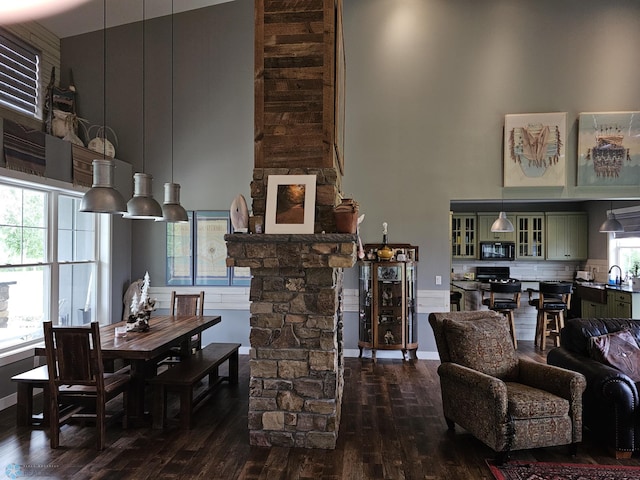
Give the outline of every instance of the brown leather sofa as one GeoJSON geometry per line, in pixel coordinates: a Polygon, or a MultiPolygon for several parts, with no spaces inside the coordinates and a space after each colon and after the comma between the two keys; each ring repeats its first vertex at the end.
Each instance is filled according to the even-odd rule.
{"type": "Polygon", "coordinates": [[[640,320],[612,318],[578,318],[568,320],[561,332],[560,346],[548,352],[547,363],[582,373],[587,378],[587,386],[583,396],[583,420],[585,427],[594,432],[594,437],[602,439],[615,453],[616,458],[630,458],[633,452],[640,450],[640,399],[638,391],[638,384],[622,371],[607,364],[601,359],[594,359],[591,351],[592,337],[597,337],[626,329],[631,332],[637,344],[640,340],[640,320]]]}

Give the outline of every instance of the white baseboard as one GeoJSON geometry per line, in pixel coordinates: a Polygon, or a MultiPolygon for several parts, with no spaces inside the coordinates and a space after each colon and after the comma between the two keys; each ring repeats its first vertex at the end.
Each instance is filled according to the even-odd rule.
{"type": "MultiPolygon", "coordinates": [[[[376,358],[381,359],[381,358],[398,359],[402,359],[402,352],[399,350],[395,351],[385,350],[376,350],[376,358]]],[[[421,360],[439,360],[438,352],[417,351],[417,357],[421,360]]],[[[344,357],[349,358],[358,358],[360,354],[359,349],[344,349],[344,357]]],[[[371,358],[371,351],[367,349],[363,352],[363,358],[371,358]]]]}

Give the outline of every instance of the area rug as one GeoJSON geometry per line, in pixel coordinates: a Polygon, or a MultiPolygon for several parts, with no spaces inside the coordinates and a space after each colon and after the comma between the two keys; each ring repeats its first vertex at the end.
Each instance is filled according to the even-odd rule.
{"type": "Polygon", "coordinates": [[[491,460],[486,461],[496,480],[640,480],[640,467],[632,466],[576,464],[533,462],[522,462],[510,461],[501,466],[496,466],[491,460]]]}

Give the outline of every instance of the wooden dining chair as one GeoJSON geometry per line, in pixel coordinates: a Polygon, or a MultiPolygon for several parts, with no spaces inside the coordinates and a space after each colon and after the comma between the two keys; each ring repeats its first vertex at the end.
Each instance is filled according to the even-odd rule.
{"type": "Polygon", "coordinates": [[[43,323],[49,382],[49,403],[50,447],[56,449],[59,445],[60,427],[73,418],[95,418],[98,437],[97,448],[102,451],[105,447],[106,425],[106,403],[122,393],[124,402],[123,426],[127,428],[127,393],[131,383],[130,374],[112,373],[105,373],[102,358],[99,328],[98,322],[92,322],[89,327],[54,327],[50,321],[43,323]]]}
{"type": "MultiPolygon", "coordinates": [[[[171,291],[170,312],[173,316],[188,315],[197,315],[202,316],[204,312],[204,290],[198,293],[188,294],[179,294],[175,291],[171,291]]],[[[173,348],[170,356],[158,362],[158,366],[163,365],[171,365],[180,362],[181,353],[179,348],[173,348]]],[[[191,336],[191,354],[202,348],[202,342],[201,333],[191,336]]]]}
{"type": "MultiPolygon", "coordinates": [[[[175,316],[184,315],[197,315],[202,316],[204,311],[204,290],[196,294],[178,294],[174,291],[172,291],[171,298],[171,314],[175,316]]],[[[192,345],[195,350],[198,350],[202,348],[201,334],[197,334],[192,337],[192,345]]]]}

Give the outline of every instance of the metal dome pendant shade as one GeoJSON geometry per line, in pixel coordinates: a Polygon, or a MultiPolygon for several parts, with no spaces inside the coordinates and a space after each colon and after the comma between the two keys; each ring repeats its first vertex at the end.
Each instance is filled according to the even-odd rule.
{"type": "Polygon", "coordinates": [[[615,218],[615,214],[612,212],[607,213],[607,220],[599,227],[599,232],[604,233],[616,233],[623,232],[624,228],[622,224],[615,218]]]}
{"type": "Polygon", "coordinates": [[[143,85],[142,92],[142,173],[134,173],[134,192],[133,196],[127,203],[127,213],[124,214],[124,218],[131,219],[148,219],[157,220],[163,216],[162,208],[158,202],[153,198],[152,191],[152,175],[144,173],[145,169],[145,92],[144,84],[145,80],[145,0],[142,1],[142,81],[143,85]]]}
{"type": "Polygon", "coordinates": [[[113,187],[114,162],[106,159],[94,159],[92,163],[93,169],[93,181],[92,188],[84,194],[80,206],[80,212],[86,212],[116,214],[123,214],[128,210],[124,199],[120,193],[113,187]]]}
{"type": "Polygon", "coordinates": [[[491,227],[491,232],[514,232],[514,227],[511,221],[507,217],[506,213],[503,211],[501,211],[497,219],[493,223],[491,227]]]}
{"type": "MultiPolygon", "coordinates": [[[[115,165],[114,161],[108,158],[104,149],[102,159],[94,159],[92,163],[93,173],[93,181],[92,188],[84,194],[80,206],[80,211],[85,212],[115,214],[124,214],[127,210],[126,202],[120,193],[114,187],[114,171],[115,165]]],[[[106,0],[103,0],[103,20],[104,24],[103,33],[104,57],[103,62],[104,73],[103,84],[103,124],[106,125],[106,74],[107,70],[106,65],[107,54],[106,45],[106,0]]],[[[106,142],[104,142],[104,148],[106,149],[106,142]]]]}
{"type": "Polygon", "coordinates": [[[134,173],[134,195],[127,203],[127,211],[124,215],[125,218],[132,219],[157,219],[162,218],[163,214],[161,206],[152,196],[152,175],[144,173],[134,173]]]}
{"type": "Polygon", "coordinates": [[[188,222],[188,215],[185,209],[180,204],[179,195],[180,189],[180,185],[175,183],[164,183],[164,202],[162,208],[162,218],[157,220],[171,223],[182,222],[188,222]]]}
{"type": "Polygon", "coordinates": [[[187,211],[180,205],[180,185],[173,182],[174,158],[174,99],[174,4],[173,0],[171,2],[171,183],[164,183],[164,200],[162,208],[163,214],[163,218],[157,220],[171,223],[182,222],[189,222],[187,211]]]}

